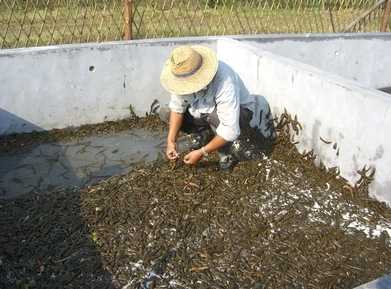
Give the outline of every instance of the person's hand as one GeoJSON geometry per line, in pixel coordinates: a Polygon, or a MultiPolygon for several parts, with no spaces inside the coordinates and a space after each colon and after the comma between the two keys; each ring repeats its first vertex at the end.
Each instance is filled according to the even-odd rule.
{"type": "Polygon", "coordinates": [[[195,165],[197,164],[199,160],[201,160],[203,156],[203,154],[201,150],[195,150],[187,154],[184,158],[184,163],[188,165],[195,165]]]}
{"type": "Polygon", "coordinates": [[[179,155],[176,149],[176,143],[174,142],[168,142],[167,144],[166,155],[169,160],[176,160],[179,156],[179,155]]]}

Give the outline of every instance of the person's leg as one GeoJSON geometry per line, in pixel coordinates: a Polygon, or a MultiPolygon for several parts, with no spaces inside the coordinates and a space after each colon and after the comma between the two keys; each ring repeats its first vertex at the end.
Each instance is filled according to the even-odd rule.
{"type": "MultiPolygon", "coordinates": [[[[218,152],[220,159],[220,168],[224,170],[230,169],[241,159],[245,158],[249,158],[247,153],[247,157],[244,157],[245,152],[243,152],[244,146],[242,145],[243,141],[240,138],[232,142],[228,142],[224,147],[218,150],[218,152]]],[[[250,128],[250,122],[252,118],[252,112],[246,108],[240,107],[240,116],[239,120],[241,131],[241,136],[246,134],[246,133],[250,128]]],[[[220,122],[216,110],[209,114],[206,119],[214,133],[216,133],[216,130],[220,122]]]]}
{"type": "Polygon", "coordinates": [[[250,126],[251,119],[252,121],[253,114],[250,110],[245,108],[241,108],[240,115],[240,125],[241,133],[239,137],[232,145],[231,150],[238,160],[246,160],[255,158],[256,151],[255,144],[256,140],[255,138],[256,130],[250,126]]]}
{"type": "MultiPolygon", "coordinates": [[[[190,114],[188,110],[183,114],[183,122],[181,127],[181,131],[188,134],[194,133],[205,130],[205,129],[209,128],[209,124],[207,123],[205,119],[196,119],[190,114]]],[[[158,114],[160,120],[167,124],[169,124],[170,113],[170,109],[168,108],[160,108],[158,114]]]]}
{"type": "Polygon", "coordinates": [[[184,120],[182,125],[181,130],[188,135],[188,137],[190,144],[190,148],[194,150],[199,149],[210,141],[214,134],[210,126],[205,117],[198,118],[194,118],[187,110],[184,115],[184,120]]]}
{"type": "MultiPolygon", "coordinates": [[[[185,133],[188,137],[189,144],[188,145],[190,149],[199,149],[209,141],[213,136],[213,132],[212,132],[209,124],[206,119],[206,116],[202,118],[195,118],[190,114],[188,110],[183,114],[183,122],[180,130],[185,133]]],[[[169,122],[170,110],[167,108],[161,108],[158,113],[159,117],[164,123],[168,124],[169,122]]]]}
{"type": "MultiPolygon", "coordinates": [[[[240,124],[241,133],[237,140],[229,143],[218,151],[220,158],[220,167],[223,169],[227,168],[228,169],[234,166],[238,161],[245,160],[256,159],[263,156],[268,150],[268,148],[273,141],[273,134],[270,134],[270,137],[264,137],[264,130],[260,130],[261,124],[264,126],[269,123],[274,124],[270,113],[264,116],[259,118],[259,124],[254,127],[253,128],[251,122],[254,122],[253,112],[245,108],[241,107],[239,120],[240,124]]],[[[216,111],[215,111],[209,115],[207,119],[211,127],[215,132],[217,127],[219,124],[219,120],[216,111]]],[[[266,109],[263,113],[267,112],[266,109]]]]}
{"type": "Polygon", "coordinates": [[[195,118],[190,114],[188,110],[184,113],[183,118],[183,123],[181,128],[181,132],[182,131],[188,134],[192,134],[199,133],[201,132],[209,129],[209,125],[205,118],[195,118]]]}
{"type": "MultiPolygon", "coordinates": [[[[218,154],[220,158],[220,167],[224,166],[225,163],[227,167],[230,167],[233,160],[230,152],[231,150],[232,142],[228,142],[225,146],[218,150],[218,154]]],[[[214,111],[207,116],[206,120],[214,134],[215,135],[216,135],[216,131],[220,121],[217,114],[217,110],[215,109],[214,111]]]]}
{"type": "Polygon", "coordinates": [[[255,114],[251,122],[251,127],[255,128],[255,132],[254,137],[257,150],[261,151],[267,154],[271,152],[274,143],[276,138],[276,134],[274,124],[274,119],[268,102],[265,97],[258,95],[254,95],[256,101],[255,104],[255,114]]]}

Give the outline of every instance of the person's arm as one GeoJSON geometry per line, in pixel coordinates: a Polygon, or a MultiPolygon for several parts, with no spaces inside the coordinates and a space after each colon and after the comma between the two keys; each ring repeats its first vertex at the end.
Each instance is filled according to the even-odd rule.
{"type": "Polygon", "coordinates": [[[170,114],[169,126],[169,130],[167,140],[167,147],[166,154],[168,159],[173,160],[177,159],[179,155],[176,149],[176,142],[178,135],[178,133],[182,124],[183,120],[183,114],[171,111],[170,114]]]}
{"type": "Polygon", "coordinates": [[[200,160],[201,160],[204,155],[204,152],[209,154],[223,147],[227,142],[225,139],[218,135],[216,135],[207,145],[200,149],[192,151],[184,157],[184,162],[189,165],[194,165],[200,160]]]}
{"type": "Polygon", "coordinates": [[[178,133],[182,125],[183,119],[183,115],[184,114],[171,111],[170,113],[169,126],[169,130],[167,140],[167,142],[171,142],[176,143],[177,137],[178,137],[178,133]]]}
{"type": "Polygon", "coordinates": [[[188,105],[185,100],[186,96],[171,95],[171,98],[169,104],[170,113],[169,122],[169,130],[167,138],[167,144],[166,155],[169,160],[176,160],[179,156],[177,151],[176,142],[178,135],[178,133],[182,125],[183,121],[183,114],[186,110],[188,105]]]}
{"type": "Polygon", "coordinates": [[[208,144],[204,146],[204,149],[207,154],[208,152],[208,154],[216,151],[223,147],[227,142],[225,139],[218,135],[216,135],[208,144]]]}

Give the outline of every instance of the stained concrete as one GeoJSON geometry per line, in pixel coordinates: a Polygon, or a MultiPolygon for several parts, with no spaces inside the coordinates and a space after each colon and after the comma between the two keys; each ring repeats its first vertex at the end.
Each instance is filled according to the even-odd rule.
{"type": "Polygon", "coordinates": [[[62,188],[81,187],[95,183],[110,176],[126,173],[133,168],[135,164],[143,161],[148,162],[156,160],[163,152],[165,144],[165,137],[159,133],[146,131],[139,129],[132,130],[106,136],[91,136],[76,141],[41,144],[27,151],[14,153],[0,154],[0,198],[9,198],[31,192],[47,192],[62,188]]]}

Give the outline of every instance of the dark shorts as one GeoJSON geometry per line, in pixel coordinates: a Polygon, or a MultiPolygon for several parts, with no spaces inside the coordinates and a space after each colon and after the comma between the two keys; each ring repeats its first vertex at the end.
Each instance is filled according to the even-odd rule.
{"type": "MultiPolygon", "coordinates": [[[[215,133],[218,126],[220,122],[216,109],[211,113],[202,115],[201,118],[195,118],[190,114],[188,110],[184,113],[184,120],[181,129],[184,132],[189,134],[192,133],[197,133],[204,130],[211,129],[215,133]]],[[[250,127],[250,122],[252,118],[252,112],[245,108],[241,107],[240,112],[240,119],[239,117],[241,131],[247,131],[250,127]]]]}
{"type": "MultiPolygon", "coordinates": [[[[256,128],[250,128],[253,112],[241,106],[240,111],[240,127],[241,133],[237,140],[228,143],[222,148],[218,150],[219,156],[230,155],[239,160],[248,159],[253,159],[258,157],[269,150],[270,144],[256,128]]],[[[181,131],[187,134],[195,134],[201,135],[202,145],[206,145],[216,134],[216,130],[220,122],[216,110],[209,114],[204,114],[199,118],[195,118],[187,111],[183,114],[184,116],[181,131]]],[[[169,111],[164,118],[163,121],[168,122],[169,116],[169,111]]]]}
{"type": "MultiPolygon", "coordinates": [[[[270,137],[265,137],[263,133],[259,130],[260,123],[257,128],[252,128],[250,125],[253,115],[252,111],[241,106],[239,120],[241,133],[237,140],[230,142],[218,151],[222,155],[230,155],[234,156],[238,159],[252,159],[262,155],[270,152],[275,139],[272,133],[270,137]]],[[[220,122],[216,109],[211,114],[205,114],[198,118],[193,117],[188,110],[183,114],[184,118],[181,128],[182,132],[192,135],[192,134],[201,135],[202,145],[207,144],[216,134],[216,130],[220,122]]],[[[170,110],[165,108],[159,110],[160,119],[168,124],[169,120],[170,110]]],[[[274,131],[272,116],[268,117],[271,126],[270,130],[274,131]]],[[[260,121],[263,119],[261,114],[260,121]]]]}

